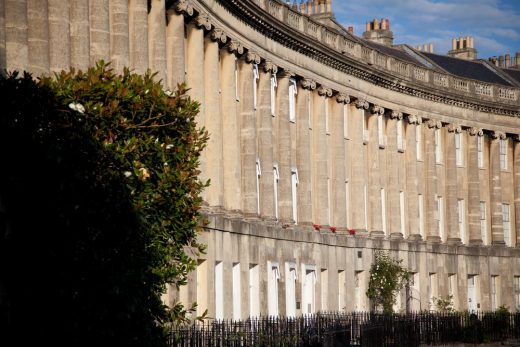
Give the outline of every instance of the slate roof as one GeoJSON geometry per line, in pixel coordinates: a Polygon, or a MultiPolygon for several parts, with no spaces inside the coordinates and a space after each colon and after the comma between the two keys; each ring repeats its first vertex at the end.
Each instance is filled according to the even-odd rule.
{"type": "Polygon", "coordinates": [[[520,84],[520,70],[516,69],[505,69],[501,70],[503,71],[513,78],[515,80],[519,82],[520,84]]]}
{"type": "Polygon", "coordinates": [[[404,51],[400,49],[391,47],[373,42],[365,39],[362,39],[363,43],[364,43],[368,46],[381,52],[382,53],[392,56],[405,61],[417,64],[422,64],[404,51]]]}
{"type": "Polygon", "coordinates": [[[488,83],[492,83],[510,86],[512,84],[508,82],[493,71],[482,62],[476,61],[471,61],[435,54],[431,53],[421,52],[423,55],[448,72],[456,76],[477,80],[488,83]]]}

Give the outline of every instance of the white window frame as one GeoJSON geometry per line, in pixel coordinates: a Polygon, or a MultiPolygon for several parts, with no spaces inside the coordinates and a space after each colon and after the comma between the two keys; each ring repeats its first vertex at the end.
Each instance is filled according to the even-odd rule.
{"type": "Polygon", "coordinates": [[[456,161],[456,165],[460,167],[464,166],[464,156],[463,149],[464,147],[463,142],[463,138],[462,133],[455,133],[455,141],[456,161]]]}
{"type": "Polygon", "coordinates": [[[483,153],[484,137],[482,136],[477,136],[477,143],[478,161],[478,168],[484,168],[484,151],[483,153]]]}
{"type": "Polygon", "coordinates": [[[298,222],[298,187],[299,181],[298,172],[297,168],[293,167],[291,170],[291,180],[292,212],[292,216],[295,223],[296,225],[298,222]]]}
{"type": "Polygon", "coordinates": [[[511,233],[511,222],[510,218],[511,216],[510,209],[510,205],[507,203],[502,203],[502,213],[503,231],[504,241],[507,247],[512,245],[511,240],[512,242],[511,233]]]}
{"type": "Polygon", "coordinates": [[[279,215],[278,208],[278,186],[280,177],[279,172],[279,168],[278,163],[273,163],[273,186],[274,202],[275,216],[278,220],[279,215]]]}
{"type": "Polygon", "coordinates": [[[397,146],[397,150],[400,152],[404,152],[406,148],[406,142],[404,139],[404,128],[403,121],[404,120],[400,119],[396,121],[396,126],[397,146]]]}
{"type": "Polygon", "coordinates": [[[256,179],[257,199],[257,212],[259,215],[261,211],[260,198],[260,180],[262,173],[260,159],[261,158],[257,158],[256,161],[256,179]]]}
{"type": "Polygon", "coordinates": [[[233,263],[232,273],[232,277],[233,281],[232,280],[233,306],[233,320],[239,320],[242,318],[241,315],[241,271],[240,263],[233,263]]]}
{"type": "Polygon", "coordinates": [[[506,170],[508,169],[507,156],[507,145],[508,147],[507,139],[500,139],[499,142],[500,165],[500,167],[501,170],[506,170]]]}
{"type": "Polygon", "coordinates": [[[497,282],[499,282],[498,276],[496,275],[491,275],[490,278],[490,289],[491,309],[493,311],[495,311],[498,307],[499,302],[498,301],[497,282]]]}
{"type": "Polygon", "coordinates": [[[291,318],[295,317],[297,312],[296,309],[296,285],[298,277],[297,267],[296,263],[292,262],[285,262],[285,279],[286,309],[286,316],[291,318]]]}
{"type": "Polygon", "coordinates": [[[457,201],[457,205],[458,223],[460,239],[461,239],[462,243],[466,243],[466,239],[465,212],[465,203],[464,199],[458,199],[457,201]]]}
{"type": "Polygon", "coordinates": [[[223,267],[223,262],[218,260],[215,264],[215,274],[214,272],[215,280],[215,320],[224,320],[224,285],[223,274],[224,276],[223,267]]]}
{"type": "Polygon", "coordinates": [[[344,270],[338,270],[338,311],[341,312],[346,312],[346,271],[344,270]]]}
{"type": "Polygon", "coordinates": [[[258,89],[259,73],[259,69],[258,64],[253,64],[253,102],[254,110],[258,109],[257,108],[257,104],[258,98],[257,99],[258,89]]]}
{"type": "Polygon", "coordinates": [[[487,213],[486,202],[484,201],[480,201],[480,225],[481,237],[484,244],[488,244],[487,235],[487,213]]]}
{"type": "Polygon", "coordinates": [[[297,122],[296,121],[296,96],[298,92],[296,80],[294,78],[290,78],[289,81],[289,121],[293,123],[297,122]]]}
{"type": "Polygon", "coordinates": [[[279,314],[279,304],[278,299],[279,287],[280,271],[278,262],[267,261],[268,283],[268,316],[277,317],[279,314]]]}
{"type": "Polygon", "coordinates": [[[301,281],[302,285],[302,289],[301,310],[303,314],[313,314],[316,310],[316,284],[317,280],[316,265],[310,265],[302,264],[302,270],[301,274],[302,278],[301,281]],[[310,304],[310,309],[308,313],[307,311],[309,307],[305,307],[306,304],[310,304]],[[307,298],[307,294],[311,294],[309,298],[307,298]],[[307,299],[311,301],[308,303],[306,302],[307,299]],[[308,289],[310,293],[306,293],[308,289]],[[312,281],[309,284],[309,279],[312,281]]]}
{"type": "Polygon", "coordinates": [[[260,292],[259,269],[260,265],[256,264],[250,264],[249,267],[249,313],[250,317],[260,317],[260,292]]]}
{"type": "Polygon", "coordinates": [[[271,96],[270,103],[271,114],[274,118],[276,115],[276,95],[277,83],[277,79],[276,74],[272,73],[271,75],[270,82],[270,98],[271,96]]]}

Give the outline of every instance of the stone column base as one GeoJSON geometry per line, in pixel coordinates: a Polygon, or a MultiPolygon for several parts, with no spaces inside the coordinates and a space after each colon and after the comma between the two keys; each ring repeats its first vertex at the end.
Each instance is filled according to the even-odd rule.
{"type": "Polygon", "coordinates": [[[426,241],[430,243],[441,243],[442,241],[440,236],[427,236],[426,241]]]}
{"type": "Polygon", "coordinates": [[[461,245],[462,243],[461,239],[459,238],[448,238],[446,242],[449,245],[461,245]]]}

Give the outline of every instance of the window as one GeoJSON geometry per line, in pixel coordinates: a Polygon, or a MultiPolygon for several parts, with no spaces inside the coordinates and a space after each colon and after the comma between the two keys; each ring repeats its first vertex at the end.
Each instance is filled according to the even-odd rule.
{"type": "Polygon", "coordinates": [[[515,307],[517,311],[520,310],[520,276],[514,276],[514,301],[515,307]]]}
{"type": "Polygon", "coordinates": [[[435,273],[430,273],[429,276],[429,284],[428,288],[429,300],[430,309],[431,311],[435,311],[436,310],[435,299],[438,298],[438,287],[437,274],[435,273]]]}
{"type": "Polygon", "coordinates": [[[497,286],[498,276],[494,275],[492,275],[490,280],[490,284],[491,306],[491,310],[494,311],[498,308],[498,303],[497,286]]]}
{"type": "MultiPolygon", "coordinates": [[[[196,300],[198,304],[197,309],[197,313],[198,315],[202,314],[204,310],[208,307],[208,299],[207,295],[208,291],[208,267],[209,261],[203,260],[198,260],[196,271],[196,285],[197,289],[196,300]]],[[[188,289],[187,286],[181,286],[179,289],[179,296],[180,302],[186,305],[190,302],[188,289]]]]}
{"type": "Polygon", "coordinates": [[[276,74],[272,73],[274,74],[271,74],[270,84],[271,110],[271,115],[274,117],[276,114],[276,97],[277,79],[276,74]]]}
{"type": "Polygon", "coordinates": [[[267,261],[268,281],[268,315],[274,317],[278,316],[278,284],[280,276],[279,267],[277,262],[267,261]]]}
{"type": "Polygon", "coordinates": [[[399,121],[398,119],[396,124],[397,142],[397,147],[398,151],[403,152],[404,152],[405,148],[405,143],[403,133],[403,121],[401,118],[399,121]]]}
{"type": "Polygon", "coordinates": [[[478,166],[479,168],[483,168],[484,166],[483,145],[483,137],[481,136],[477,136],[477,142],[478,160],[478,166]]]}
{"type": "Polygon", "coordinates": [[[460,133],[456,133],[455,136],[455,145],[456,161],[456,165],[459,166],[463,166],[464,164],[463,149],[463,145],[462,140],[463,142],[462,134],[460,133]]]}
{"type": "Polygon", "coordinates": [[[467,305],[468,311],[472,312],[476,311],[479,307],[479,305],[477,302],[477,296],[478,280],[478,276],[476,275],[468,275],[467,280],[467,292],[468,290],[467,296],[468,300],[467,305]]]}
{"type": "Polygon", "coordinates": [[[448,274],[448,295],[452,295],[453,308],[457,310],[457,300],[458,295],[457,290],[458,286],[457,281],[457,275],[455,274],[448,274]]]}
{"type": "Polygon", "coordinates": [[[236,55],[233,55],[235,61],[234,65],[234,69],[235,87],[235,95],[236,101],[240,101],[239,88],[239,72],[238,74],[239,68],[238,70],[239,66],[238,65],[239,63],[237,58],[236,55]]]}
{"type": "Polygon", "coordinates": [[[463,243],[465,243],[465,204],[464,199],[458,199],[457,203],[458,211],[458,225],[460,238],[463,243]]]}
{"type": "Polygon", "coordinates": [[[256,111],[257,107],[257,93],[258,89],[259,73],[259,69],[257,64],[254,64],[253,67],[253,100],[254,108],[256,111]]]}
{"type": "Polygon", "coordinates": [[[442,163],[442,136],[441,129],[436,129],[435,132],[434,140],[435,152],[436,163],[438,164],[442,163]]]}
{"type": "Polygon", "coordinates": [[[291,78],[289,81],[289,120],[294,123],[296,120],[296,102],[297,88],[297,84],[295,79],[291,78]]]}
{"type": "Polygon", "coordinates": [[[292,262],[288,262],[285,267],[286,271],[286,317],[296,317],[296,289],[297,271],[296,264],[292,262]]]}
{"type": "Polygon", "coordinates": [[[377,117],[378,131],[378,140],[379,148],[385,148],[386,144],[385,125],[385,120],[383,117],[383,115],[378,115],[377,117]]]}
{"type": "Polygon", "coordinates": [[[487,237],[487,230],[486,211],[486,202],[484,201],[480,201],[480,223],[481,237],[484,244],[488,244],[487,237]]]}
{"type": "Polygon", "coordinates": [[[329,311],[328,300],[328,270],[326,269],[321,269],[320,275],[321,289],[321,310],[324,311],[329,311]]]}
{"type": "Polygon", "coordinates": [[[510,209],[509,204],[502,203],[502,213],[503,227],[504,241],[507,246],[511,246],[511,238],[510,217],[510,209]]]}
{"type": "Polygon", "coordinates": [[[445,241],[445,237],[444,218],[444,204],[443,197],[439,196],[437,198],[437,215],[438,225],[439,235],[442,241],[445,241]]]}
{"type": "Polygon", "coordinates": [[[423,239],[425,238],[424,221],[424,198],[422,194],[418,194],[418,203],[419,223],[419,232],[423,239]]]}
{"type": "Polygon", "coordinates": [[[338,270],[338,311],[343,312],[341,311],[346,312],[346,286],[345,271],[343,270],[338,270]]]}
{"type": "Polygon", "coordinates": [[[380,189],[381,201],[381,212],[382,226],[383,232],[386,236],[387,233],[386,222],[386,198],[385,189],[383,188],[380,189]]]}
{"type": "Polygon", "coordinates": [[[501,139],[499,143],[500,151],[500,169],[503,170],[507,170],[507,139],[501,139]]]}
{"type": "Polygon", "coordinates": [[[349,137],[349,126],[348,121],[349,123],[348,112],[348,106],[344,105],[343,108],[343,121],[344,119],[343,128],[343,134],[345,139],[348,139],[349,137]]]}
{"type": "Polygon", "coordinates": [[[315,265],[307,265],[303,264],[302,267],[303,268],[302,273],[303,278],[302,281],[302,314],[311,314],[315,312],[315,294],[316,274],[315,265]]]}
{"type": "Polygon", "coordinates": [[[260,160],[258,157],[256,160],[256,180],[257,200],[257,213],[260,214],[260,185],[261,169],[260,160]]]}
{"type": "Polygon", "coordinates": [[[277,163],[273,163],[273,179],[274,199],[274,207],[275,217],[277,218],[279,217],[278,210],[278,184],[280,176],[279,175],[279,168],[277,163]]]}
{"type": "Polygon", "coordinates": [[[297,168],[292,168],[291,171],[291,182],[292,204],[292,216],[295,223],[297,224],[298,219],[297,210],[298,212],[297,197],[297,192],[299,181],[297,168]]]}
{"type": "Polygon", "coordinates": [[[232,291],[233,295],[233,320],[241,320],[241,274],[240,263],[234,263],[233,266],[232,271],[233,283],[232,281],[233,287],[232,291]]]}
{"type": "Polygon", "coordinates": [[[250,264],[249,269],[249,311],[250,317],[260,317],[260,302],[259,297],[260,299],[259,278],[259,266],[256,264],[250,264]]]}
{"type": "Polygon", "coordinates": [[[223,267],[223,263],[220,261],[216,262],[215,269],[215,319],[220,320],[224,320],[224,294],[223,267]]]}
{"type": "Polygon", "coordinates": [[[406,235],[405,232],[406,231],[405,224],[405,195],[403,191],[400,191],[399,194],[400,213],[400,217],[401,233],[404,237],[406,235]]]}
{"type": "Polygon", "coordinates": [[[422,152],[423,147],[422,144],[422,129],[421,125],[417,125],[416,128],[416,150],[417,160],[422,161],[423,157],[422,152]]]}
{"type": "Polygon", "coordinates": [[[355,293],[355,311],[361,312],[366,310],[365,303],[364,279],[364,275],[363,271],[355,271],[354,279],[355,293]]]}

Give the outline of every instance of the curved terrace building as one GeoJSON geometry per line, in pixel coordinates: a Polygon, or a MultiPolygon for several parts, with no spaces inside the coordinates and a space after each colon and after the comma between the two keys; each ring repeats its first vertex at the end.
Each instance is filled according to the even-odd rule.
{"type": "Polygon", "coordinates": [[[400,295],[395,310],[434,310],[433,298],[453,295],[456,309],[491,310],[501,305],[520,308],[520,69],[477,59],[472,37],[456,39],[448,57],[404,45],[395,46],[387,19],[370,21],[362,38],[339,26],[331,13],[330,0],[311,0],[288,4],[275,0],[68,0],[0,0],[0,67],[42,74],[72,67],[84,69],[103,58],[118,71],[127,65],[139,73],[152,68],[168,89],[186,80],[192,97],[201,102],[199,122],[211,135],[201,163],[202,177],[212,181],[204,193],[205,211],[209,224],[200,239],[209,246],[187,286],[164,296],[166,301],[198,302],[201,313],[207,308],[210,317],[242,319],[257,315],[292,316],[321,311],[364,311],[371,307],[365,295],[374,250],[387,249],[413,273],[413,285],[400,295]]]}

